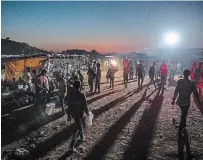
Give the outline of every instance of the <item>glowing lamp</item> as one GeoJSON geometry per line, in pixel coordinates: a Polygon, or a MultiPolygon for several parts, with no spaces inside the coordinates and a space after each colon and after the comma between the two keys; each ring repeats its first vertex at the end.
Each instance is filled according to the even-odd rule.
{"type": "Polygon", "coordinates": [[[165,40],[166,44],[170,45],[174,45],[178,43],[179,41],[179,35],[178,34],[174,32],[169,32],[171,33],[167,33],[165,36],[165,40]]]}

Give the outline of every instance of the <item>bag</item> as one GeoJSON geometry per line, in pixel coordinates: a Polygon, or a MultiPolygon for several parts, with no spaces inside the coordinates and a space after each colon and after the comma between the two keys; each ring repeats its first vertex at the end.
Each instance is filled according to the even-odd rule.
{"type": "Polygon", "coordinates": [[[85,125],[88,126],[92,126],[92,122],[94,115],[93,116],[92,112],[89,112],[89,116],[85,116],[85,125]]]}

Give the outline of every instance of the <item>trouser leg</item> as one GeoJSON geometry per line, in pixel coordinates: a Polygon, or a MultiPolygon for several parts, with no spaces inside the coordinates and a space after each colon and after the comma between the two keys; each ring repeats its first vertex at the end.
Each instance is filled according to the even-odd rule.
{"type": "Polygon", "coordinates": [[[182,132],[184,130],[182,129],[186,127],[186,119],[188,112],[189,106],[182,106],[180,107],[181,109],[181,118],[178,131],[178,153],[181,159],[182,157],[183,159],[183,153],[185,141],[185,138],[182,132]]]}
{"type": "Polygon", "coordinates": [[[98,92],[100,92],[100,79],[98,79],[98,92]]]}
{"type": "Polygon", "coordinates": [[[83,130],[81,120],[81,118],[77,118],[76,120],[75,118],[75,126],[73,132],[72,140],[70,146],[70,148],[74,148],[75,146],[76,141],[79,136],[83,136],[83,130]]]}
{"type": "Polygon", "coordinates": [[[140,77],[138,75],[138,88],[140,88],[140,77]]]}

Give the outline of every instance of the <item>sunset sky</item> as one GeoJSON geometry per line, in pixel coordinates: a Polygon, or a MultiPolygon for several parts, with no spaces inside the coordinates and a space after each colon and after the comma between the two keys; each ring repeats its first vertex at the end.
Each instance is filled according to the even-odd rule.
{"type": "Polygon", "coordinates": [[[2,4],[2,13],[1,17],[2,22],[1,37],[3,38],[10,37],[10,39],[20,42],[25,42],[32,46],[48,50],[52,50],[56,52],[68,49],[80,49],[91,50],[95,49],[101,53],[114,52],[122,53],[137,52],[145,52],[143,51],[155,52],[158,47],[167,47],[163,45],[163,35],[168,32],[175,32],[179,34],[180,40],[178,47],[185,48],[203,48],[203,2],[135,2],[70,2],[66,1],[56,2],[4,2],[2,4]]]}

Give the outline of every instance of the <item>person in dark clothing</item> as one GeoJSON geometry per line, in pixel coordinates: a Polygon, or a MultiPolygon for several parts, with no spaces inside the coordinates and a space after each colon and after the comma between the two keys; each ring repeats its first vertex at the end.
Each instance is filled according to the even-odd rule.
{"type": "Polygon", "coordinates": [[[124,84],[125,88],[127,88],[128,78],[128,73],[126,67],[124,67],[123,71],[125,72],[123,72],[124,84]]]}
{"type": "Polygon", "coordinates": [[[138,74],[138,88],[142,88],[143,83],[144,79],[144,70],[143,65],[141,60],[140,60],[137,68],[138,74]],[[141,84],[140,82],[141,80],[141,84]]]}
{"type": "Polygon", "coordinates": [[[95,75],[94,71],[91,69],[90,65],[89,65],[87,74],[88,76],[88,83],[90,88],[90,92],[94,91],[93,90],[93,82],[95,75]]]}
{"type": "Polygon", "coordinates": [[[56,79],[58,83],[59,89],[58,94],[60,102],[60,106],[62,107],[62,113],[65,113],[64,102],[65,95],[66,91],[66,82],[65,81],[60,74],[60,73],[57,72],[55,76],[56,76],[56,79]]]}
{"type": "Polygon", "coordinates": [[[83,89],[83,84],[84,78],[81,72],[80,71],[79,69],[78,71],[77,74],[78,72],[78,77],[81,83],[80,91],[81,90],[83,89]]]}
{"type": "Polygon", "coordinates": [[[79,82],[81,81],[75,81],[73,85],[74,89],[69,93],[69,97],[68,102],[69,106],[67,112],[68,117],[68,121],[71,121],[72,117],[73,118],[75,122],[74,126],[75,125],[73,132],[72,140],[70,146],[70,150],[72,151],[76,151],[75,148],[75,146],[76,140],[79,136],[82,141],[84,138],[83,134],[82,119],[84,112],[89,116],[89,113],[87,105],[86,97],[84,93],[82,93],[79,91],[81,83],[79,82]]]}
{"type": "Polygon", "coordinates": [[[115,69],[114,69],[112,64],[111,64],[109,69],[110,71],[109,70],[110,74],[110,88],[114,89],[114,85],[115,73],[116,72],[115,69]]]}
{"type": "MultiPolygon", "coordinates": [[[[180,79],[177,84],[176,88],[174,92],[173,100],[172,101],[172,105],[176,104],[175,103],[176,97],[178,96],[177,102],[176,102],[179,106],[181,110],[181,118],[179,127],[178,132],[178,153],[181,160],[184,159],[184,155],[183,153],[185,141],[186,120],[188,112],[190,105],[190,99],[192,92],[200,106],[200,104],[201,104],[196,86],[194,82],[190,80],[189,81],[190,70],[184,70],[183,75],[184,75],[184,79],[180,79]]],[[[190,148],[186,147],[187,150],[190,150],[190,148]]],[[[192,155],[188,155],[189,157],[192,155]]]]}
{"type": "Polygon", "coordinates": [[[100,93],[100,84],[101,74],[100,63],[97,63],[96,77],[95,90],[95,94],[97,89],[98,89],[98,93],[100,93]]]}
{"type": "Polygon", "coordinates": [[[150,81],[148,85],[148,89],[150,89],[149,85],[153,82],[153,83],[156,91],[156,86],[154,78],[155,78],[156,64],[156,62],[153,62],[153,66],[150,67],[149,71],[149,75],[150,81]]]}

